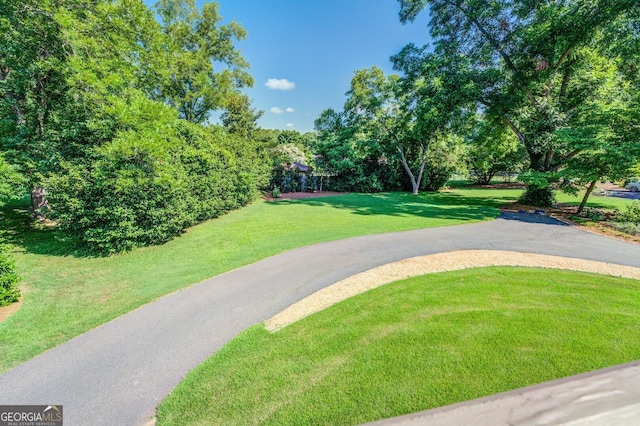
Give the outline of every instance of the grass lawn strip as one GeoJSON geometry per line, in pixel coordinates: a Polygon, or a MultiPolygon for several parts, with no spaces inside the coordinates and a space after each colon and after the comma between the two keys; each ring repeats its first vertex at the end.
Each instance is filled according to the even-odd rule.
{"type": "Polygon", "coordinates": [[[411,258],[374,268],[347,278],[314,293],[277,314],[264,323],[268,331],[276,331],[312,314],[348,298],[386,284],[410,277],[432,273],[460,270],[470,268],[492,266],[514,266],[569,270],[594,273],[640,280],[640,268],[580,259],[530,253],[490,250],[461,250],[411,258]]]}
{"type": "Polygon", "coordinates": [[[488,267],[424,275],[386,285],[345,300],[272,334],[260,324],[246,330],[191,373],[158,408],[158,425],[233,424],[359,424],[460,402],[640,359],[640,281],[581,272],[504,267],[488,267]]]}

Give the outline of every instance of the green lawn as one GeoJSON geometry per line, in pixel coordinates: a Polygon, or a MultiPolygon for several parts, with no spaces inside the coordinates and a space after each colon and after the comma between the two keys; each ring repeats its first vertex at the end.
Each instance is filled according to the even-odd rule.
{"type": "MultiPolygon", "coordinates": [[[[454,181],[450,181],[449,185],[453,188],[455,193],[467,197],[475,198],[476,194],[482,198],[487,197],[503,198],[515,200],[522,194],[522,190],[514,189],[489,189],[476,186],[471,186],[471,182],[464,180],[458,180],[454,181]]],[[[629,199],[591,195],[588,200],[587,207],[598,208],[608,210],[612,210],[616,209],[622,212],[632,201],[629,199]]],[[[569,195],[558,191],[555,193],[557,202],[577,206],[581,203],[584,191],[576,195],[569,195]]],[[[502,179],[497,179],[494,183],[502,183],[502,179]]]]}
{"type": "Polygon", "coordinates": [[[415,196],[405,193],[361,194],[291,201],[283,200],[270,203],[259,201],[245,208],[192,228],[182,236],[162,246],[138,249],[126,254],[107,257],[88,257],[74,251],[73,246],[49,227],[33,226],[28,219],[26,201],[6,205],[0,209],[0,235],[15,246],[15,259],[23,282],[19,285],[24,296],[22,307],[7,320],[0,322],[0,372],[5,370],[69,339],[132,310],[161,296],[213,276],[289,249],[320,242],[361,235],[458,224],[493,219],[498,213],[497,207],[513,201],[521,194],[518,190],[461,189],[449,192],[415,196]]]}
{"type": "Polygon", "coordinates": [[[519,268],[484,268],[421,276],[384,286],[344,301],[272,334],[259,325],[246,330],[190,374],[158,408],[158,425],[269,424],[357,424],[445,405],[630,361],[640,358],[640,281],[580,273],[519,268]]]}
{"type": "Polygon", "coordinates": [[[486,198],[456,194],[427,194],[416,197],[405,193],[372,194],[353,194],[334,197],[291,201],[283,200],[270,203],[259,201],[245,208],[192,228],[182,236],[162,246],[139,249],[126,254],[108,257],[84,257],[48,227],[34,227],[29,223],[25,202],[7,205],[0,210],[1,235],[16,246],[15,259],[24,281],[20,286],[24,295],[22,308],[6,321],[0,322],[0,372],[56,345],[163,295],[218,274],[295,247],[353,236],[456,224],[492,219],[499,213],[496,207],[509,201],[509,197],[486,198]]]}

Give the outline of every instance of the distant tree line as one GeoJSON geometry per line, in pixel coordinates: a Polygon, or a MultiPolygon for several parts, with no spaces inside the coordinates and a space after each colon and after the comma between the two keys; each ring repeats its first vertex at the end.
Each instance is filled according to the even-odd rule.
{"type": "Polygon", "coordinates": [[[483,0],[399,0],[401,22],[411,21],[427,7],[431,19],[428,29],[435,45],[420,47],[410,44],[391,59],[398,75],[385,76],[377,67],[356,71],[343,111],[325,110],[316,121],[318,151],[325,169],[339,177],[346,188],[361,191],[406,188],[417,194],[419,189],[434,190],[442,186],[451,171],[465,167],[477,181],[486,183],[498,172],[509,174],[517,173],[527,186],[520,202],[542,206],[552,205],[555,188],[570,192],[587,187],[585,200],[599,179],[621,179],[639,161],[640,155],[640,3],[634,0],[493,1],[483,0]]]}

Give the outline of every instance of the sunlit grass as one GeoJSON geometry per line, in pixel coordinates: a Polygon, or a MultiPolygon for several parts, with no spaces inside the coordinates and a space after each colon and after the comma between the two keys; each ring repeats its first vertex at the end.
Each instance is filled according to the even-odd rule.
{"type": "Polygon", "coordinates": [[[582,273],[516,268],[483,268],[418,277],[387,285],[347,300],[272,334],[259,325],[244,332],[190,374],[158,408],[159,425],[225,424],[357,424],[445,405],[630,361],[640,358],[640,282],[582,273]]]}
{"type": "Polygon", "coordinates": [[[424,194],[417,197],[404,193],[352,194],[334,197],[302,200],[269,202],[259,201],[247,207],[189,229],[184,235],[162,246],[138,249],[126,254],[107,257],[87,257],[75,252],[71,243],[60,238],[51,226],[34,226],[28,219],[26,200],[5,206],[0,211],[1,235],[15,246],[15,259],[24,282],[19,285],[24,295],[22,307],[8,319],[0,323],[0,372],[79,334],[138,307],[163,295],[221,273],[296,247],[353,236],[457,224],[492,219],[498,214],[497,202],[452,194],[424,194]]]}
{"type": "Polygon", "coordinates": [[[62,342],[166,294],[224,272],[300,246],[355,236],[459,224],[492,219],[498,215],[498,207],[516,200],[522,191],[493,189],[461,188],[450,192],[422,194],[417,197],[407,193],[349,194],[334,197],[270,202],[259,201],[245,208],[189,229],[184,235],[162,246],[137,249],[129,253],[108,257],[87,257],[75,251],[73,245],[59,236],[51,226],[34,226],[28,219],[26,199],[0,208],[0,235],[15,246],[14,255],[23,282],[19,285],[24,295],[22,307],[7,320],[0,322],[0,372],[62,342]]]}

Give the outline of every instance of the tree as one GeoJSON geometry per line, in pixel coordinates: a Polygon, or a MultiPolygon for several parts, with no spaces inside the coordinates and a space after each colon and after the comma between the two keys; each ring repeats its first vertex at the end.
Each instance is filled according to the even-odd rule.
{"type": "Polygon", "coordinates": [[[383,71],[375,66],[369,69],[356,71],[351,83],[351,89],[347,92],[348,98],[345,104],[345,111],[349,125],[360,129],[383,146],[393,147],[398,155],[403,168],[410,180],[413,194],[418,194],[420,184],[426,162],[426,153],[431,137],[423,137],[418,133],[416,124],[409,99],[410,93],[402,89],[399,76],[395,75],[385,77],[383,71]]]}
{"type": "Polygon", "coordinates": [[[194,123],[204,123],[212,110],[222,109],[238,99],[231,99],[239,88],[253,86],[253,80],[249,73],[245,70],[249,65],[234,46],[234,41],[245,39],[246,31],[236,21],[226,25],[220,25],[219,5],[215,2],[205,3],[200,14],[195,4],[195,0],[161,0],[154,6],[162,22],[164,37],[162,49],[158,54],[156,70],[160,80],[160,85],[157,89],[157,98],[163,100],[178,110],[181,118],[194,123]],[[213,64],[219,64],[225,67],[216,73],[213,64]]]}
{"type": "Polygon", "coordinates": [[[561,128],[573,126],[574,111],[589,101],[599,83],[590,72],[589,60],[593,51],[606,48],[605,36],[613,33],[613,28],[624,28],[638,12],[640,6],[636,0],[602,0],[598,1],[566,0],[554,2],[525,1],[445,0],[399,0],[401,22],[413,20],[428,4],[431,15],[430,29],[439,51],[451,58],[457,57],[467,59],[469,66],[465,72],[467,82],[474,85],[476,101],[487,114],[501,118],[517,136],[528,152],[531,172],[527,175],[527,190],[523,196],[523,202],[547,205],[553,200],[551,184],[556,178],[556,173],[582,150],[560,140],[555,132],[561,128]]]}
{"type": "Polygon", "coordinates": [[[235,25],[218,27],[217,7],[205,7],[201,17],[191,2],[164,1],[165,17],[175,17],[165,28],[180,36],[172,40],[141,0],[114,0],[98,2],[93,0],[11,1],[1,5],[0,88],[0,142],[8,162],[18,167],[45,202],[44,187],[60,227],[92,251],[107,253],[123,250],[139,245],[162,243],[183,231],[185,227],[243,205],[253,199],[261,168],[256,159],[259,150],[234,148],[233,153],[223,147],[229,134],[222,130],[215,132],[180,118],[198,121],[213,107],[229,104],[227,94],[233,94],[245,76],[244,71],[238,69],[243,63],[233,48],[231,40],[242,31],[235,25]],[[192,101],[171,107],[165,90],[171,82],[184,84],[182,94],[192,101]],[[230,68],[219,73],[212,73],[212,59],[224,62],[230,68]],[[164,66],[169,54],[173,56],[185,69],[164,66]],[[241,152],[246,162],[238,166],[236,153],[241,152]]]}
{"type": "Polygon", "coordinates": [[[585,122],[583,126],[577,129],[565,129],[558,131],[560,139],[572,139],[575,146],[584,146],[579,153],[569,161],[566,168],[561,173],[568,177],[562,187],[566,192],[575,193],[578,187],[586,186],[587,188],[577,212],[582,212],[590,195],[598,181],[603,179],[620,180],[624,179],[629,171],[640,159],[640,105],[633,103],[629,105],[619,104],[598,105],[596,103],[583,118],[585,122]]]}
{"type": "Polygon", "coordinates": [[[258,129],[257,120],[263,115],[264,111],[257,111],[251,107],[251,102],[247,96],[243,94],[233,94],[228,98],[225,110],[220,117],[223,124],[231,134],[234,134],[246,139],[252,139],[254,132],[258,129]]]}
{"type": "MultiPolygon", "coordinates": [[[[8,0],[0,5],[0,145],[10,163],[20,165],[23,175],[29,178],[33,196],[42,190],[42,178],[55,167],[58,148],[56,131],[49,125],[61,103],[67,87],[63,66],[67,55],[64,50],[60,24],[54,19],[54,11],[49,6],[49,2],[8,0]]],[[[35,204],[34,215],[42,205],[35,204]]]]}
{"type": "Polygon", "coordinates": [[[466,160],[468,170],[473,173],[472,179],[478,184],[489,184],[495,175],[501,172],[508,174],[520,172],[526,164],[528,157],[522,146],[510,130],[500,121],[496,122],[489,121],[486,117],[479,117],[470,134],[466,137],[468,148],[466,160]]]}

